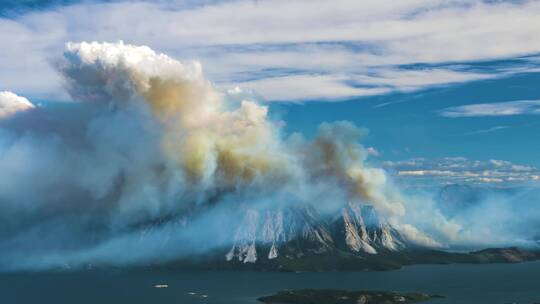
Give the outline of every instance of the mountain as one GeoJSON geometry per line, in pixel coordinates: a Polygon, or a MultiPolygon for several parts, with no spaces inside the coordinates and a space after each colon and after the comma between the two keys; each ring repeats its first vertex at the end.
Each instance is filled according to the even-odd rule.
{"type": "Polygon", "coordinates": [[[249,209],[240,223],[236,230],[232,246],[225,256],[227,261],[247,263],[256,263],[261,260],[272,260],[281,257],[291,260],[316,255],[332,255],[338,253],[344,253],[361,256],[366,255],[376,255],[380,253],[396,252],[408,248],[407,242],[395,228],[377,214],[376,210],[372,206],[355,203],[348,203],[340,209],[338,214],[329,218],[321,215],[312,206],[291,207],[275,210],[264,210],[249,209]]]}
{"type": "MultiPolygon", "coordinates": [[[[422,264],[477,263],[513,263],[540,259],[540,251],[517,248],[494,248],[471,252],[449,252],[420,246],[410,241],[395,227],[376,211],[372,205],[349,202],[331,214],[321,214],[313,205],[276,205],[262,210],[245,204],[234,205],[235,221],[227,220],[225,226],[218,224],[219,234],[214,225],[206,230],[219,239],[216,243],[223,244],[208,250],[203,250],[186,257],[153,263],[148,267],[187,268],[222,270],[293,271],[345,271],[398,269],[405,265],[422,264]]],[[[175,222],[165,233],[175,234],[190,225],[190,219],[197,215],[183,216],[181,222],[176,218],[146,224],[145,233],[156,235],[164,223],[175,222]]],[[[165,249],[174,237],[165,234],[159,248],[165,249]]]]}
{"type": "MultiPolygon", "coordinates": [[[[503,248],[487,249],[471,252],[448,252],[419,246],[409,241],[370,205],[350,202],[346,204],[333,215],[321,214],[314,208],[308,205],[283,207],[270,210],[248,209],[241,211],[245,213],[231,237],[233,243],[229,248],[215,251],[202,257],[198,257],[197,267],[216,269],[280,271],[341,271],[398,269],[405,265],[420,264],[483,263],[513,263],[540,259],[540,251],[515,248],[503,248]]],[[[185,267],[187,263],[179,263],[176,265],[185,267]]]]}

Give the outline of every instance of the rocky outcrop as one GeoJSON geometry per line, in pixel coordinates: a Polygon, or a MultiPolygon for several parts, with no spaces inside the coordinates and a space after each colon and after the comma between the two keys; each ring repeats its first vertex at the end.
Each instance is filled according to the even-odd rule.
{"type": "Polygon", "coordinates": [[[320,216],[312,208],[306,207],[300,208],[289,208],[277,210],[269,210],[263,211],[252,209],[248,210],[236,231],[232,247],[226,255],[228,261],[236,260],[245,263],[255,263],[260,256],[270,260],[278,257],[283,246],[302,246],[298,249],[314,252],[324,252],[333,248],[333,241],[329,230],[327,226],[320,216]]]}

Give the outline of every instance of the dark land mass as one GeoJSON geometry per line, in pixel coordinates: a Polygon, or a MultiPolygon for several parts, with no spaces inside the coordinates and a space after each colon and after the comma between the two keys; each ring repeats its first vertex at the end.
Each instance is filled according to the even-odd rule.
{"type": "Polygon", "coordinates": [[[384,252],[374,255],[367,254],[361,255],[335,250],[331,252],[319,253],[296,252],[292,249],[276,258],[272,259],[261,258],[254,263],[247,263],[236,261],[226,261],[223,252],[203,255],[197,258],[180,260],[163,264],[150,266],[154,267],[202,269],[211,270],[238,270],[261,271],[334,271],[395,270],[404,266],[420,264],[478,264],[501,263],[516,263],[540,260],[540,251],[523,249],[515,247],[495,248],[469,252],[453,252],[425,249],[414,249],[395,252],[384,252]]]}
{"type": "Polygon", "coordinates": [[[430,295],[422,293],[400,293],[381,291],[359,291],[337,290],[317,290],[307,289],[305,290],[287,290],[281,291],[273,295],[259,298],[259,301],[270,304],[392,304],[396,303],[407,304],[420,302],[429,300],[433,298],[440,298],[443,296],[434,295],[430,295]]]}

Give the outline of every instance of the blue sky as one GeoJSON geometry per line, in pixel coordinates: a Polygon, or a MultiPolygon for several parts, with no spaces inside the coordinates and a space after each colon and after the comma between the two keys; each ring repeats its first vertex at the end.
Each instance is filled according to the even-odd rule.
{"type": "Polygon", "coordinates": [[[445,117],[440,111],[452,107],[481,103],[496,103],[511,100],[540,100],[540,94],[536,85],[540,80],[540,74],[532,73],[501,79],[475,82],[440,88],[434,88],[412,93],[397,93],[333,103],[306,103],[275,107],[281,109],[289,130],[312,132],[319,121],[350,120],[371,130],[365,142],[380,151],[383,158],[393,160],[411,157],[435,157],[460,156],[475,159],[502,159],[540,165],[537,152],[539,147],[537,135],[540,130],[538,116],[530,113],[500,116],[445,117]]]}
{"type": "Polygon", "coordinates": [[[285,133],[300,132],[311,136],[322,121],[350,120],[370,131],[363,144],[370,148],[373,162],[383,164],[398,176],[438,178],[445,182],[453,180],[497,185],[502,181],[536,182],[539,150],[540,78],[540,3],[536,1],[460,1],[415,0],[396,3],[392,1],[243,1],[57,1],[3,1],[0,7],[0,38],[6,43],[0,52],[0,91],[11,91],[35,101],[69,101],[60,77],[51,66],[68,41],[118,41],[147,46],[181,60],[199,60],[208,78],[224,90],[239,87],[250,92],[268,104],[274,117],[285,121],[285,133]],[[450,164],[444,170],[438,168],[437,161],[450,164]],[[415,166],[404,166],[407,161],[415,166]]]}

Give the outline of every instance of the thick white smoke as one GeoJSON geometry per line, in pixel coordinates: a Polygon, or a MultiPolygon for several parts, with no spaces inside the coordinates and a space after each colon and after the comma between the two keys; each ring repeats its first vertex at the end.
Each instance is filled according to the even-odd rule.
{"type": "MultiPolygon", "coordinates": [[[[281,132],[278,124],[269,119],[267,107],[249,99],[241,99],[215,89],[204,77],[199,63],[182,63],[148,48],[118,43],[68,43],[63,57],[56,63],[74,103],[48,104],[35,108],[28,100],[9,93],[0,93],[0,245],[6,265],[17,259],[17,251],[30,248],[48,252],[48,264],[59,264],[69,251],[74,261],[87,262],[99,258],[113,262],[115,254],[126,260],[126,252],[115,252],[129,247],[136,238],[130,233],[138,226],[197,213],[202,208],[217,205],[214,211],[198,217],[202,219],[177,236],[179,246],[166,255],[220,245],[219,230],[217,210],[225,210],[231,201],[249,204],[318,203],[323,209],[334,203],[350,200],[369,202],[404,230],[411,239],[432,245],[437,244],[401,219],[407,214],[406,201],[388,180],[385,172],[366,163],[368,152],[359,143],[364,131],[347,122],[323,123],[314,139],[306,139],[296,133],[286,138],[281,132]]],[[[142,256],[157,254],[147,243],[142,256]]],[[[156,233],[154,240],[158,242],[163,235],[156,233]]]]}

